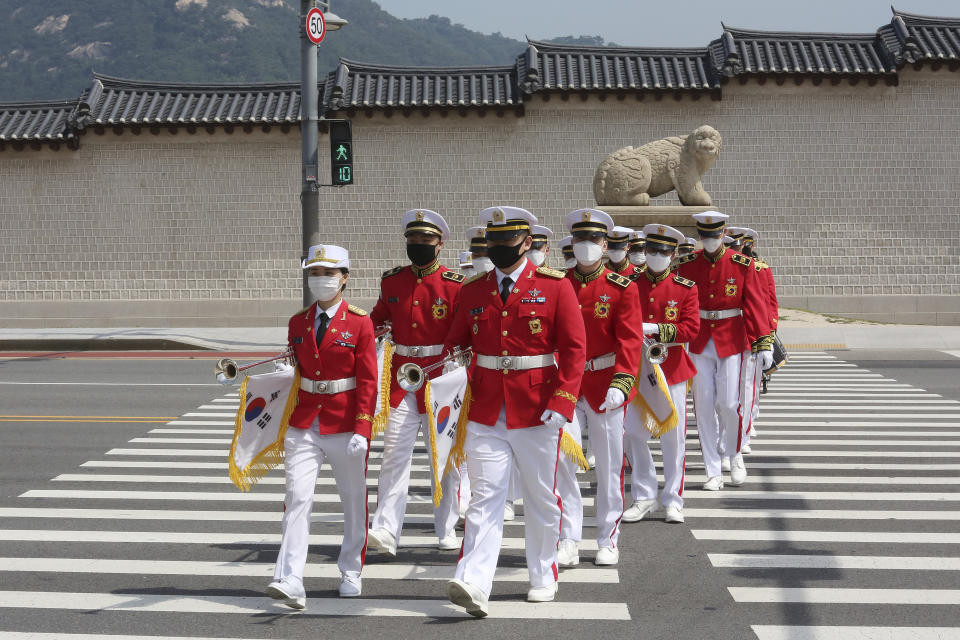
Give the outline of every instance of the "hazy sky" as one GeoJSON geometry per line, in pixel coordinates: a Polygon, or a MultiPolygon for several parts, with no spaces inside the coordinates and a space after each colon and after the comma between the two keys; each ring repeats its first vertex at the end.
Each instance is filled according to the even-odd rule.
{"type": "MultiPolygon", "coordinates": [[[[601,35],[606,41],[626,45],[651,46],[704,46],[721,33],[721,21],[734,27],[787,31],[872,33],[892,18],[889,0],[686,0],[663,1],[635,0],[376,0],[386,11],[400,18],[415,18],[438,14],[470,29],[484,33],[498,32],[515,39],[544,39],[567,35],[601,35]]],[[[900,11],[925,15],[960,17],[960,0],[901,0],[893,4],[900,11]]],[[[333,10],[339,4],[350,0],[333,0],[333,10]]]]}

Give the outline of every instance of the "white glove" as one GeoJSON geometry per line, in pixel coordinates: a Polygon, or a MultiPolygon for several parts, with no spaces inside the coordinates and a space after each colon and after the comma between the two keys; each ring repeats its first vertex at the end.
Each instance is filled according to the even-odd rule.
{"type": "Polygon", "coordinates": [[[772,350],[766,350],[758,352],[759,360],[759,364],[761,371],[765,371],[773,366],[773,359],[772,350]]]}
{"type": "Polygon", "coordinates": [[[540,418],[542,423],[545,425],[558,429],[562,427],[567,423],[567,419],[560,413],[547,409],[549,410],[544,411],[540,418]]]}
{"type": "Polygon", "coordinates": [[[275,372],[288,371],[292,369],[293,367],[285,362],[281,360],[274,361],[275,372]]]}
{"type": "Polygon", "coordinates": [[[642,328],[644,335],[659,334],[659,325],[655,323],[649,323],[645,322],[642,324],[642,328]]]}
{"type": "Polygon", "coordinates": [[[348,441],[347,452],[348,456],[354,458],[360,458],[364,456],[368,449],[368,439],[359,434],[353,434],[349,442],[348,441]]]}
{"type": "Polygon", "coordinates": [[[617,408],[624,404],[626,397],[623,392],[623,391],[617,388],[612,387],[606,392],[605,402],[600,405],[599,410],[602,411],[612,410],[617,408]]]}
{"type": "Polygon", "coordinates": [[[444,364],[442,372],[445,374],[455,371],[459,366],[455,360],[452,360],[444,364]]]}

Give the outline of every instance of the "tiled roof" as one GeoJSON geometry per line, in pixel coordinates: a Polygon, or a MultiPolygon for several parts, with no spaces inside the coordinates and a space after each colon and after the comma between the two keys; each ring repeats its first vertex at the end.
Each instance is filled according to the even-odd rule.
{"type": "Polygon", "coordinates": [[[713,90],[719,88],[719,81],[710,68],[707,48],[665,49],[623,47],[590,47],[563,45],[529,40],[527,52],[518,60],[518,67],[523,73],[522,83],[526,92],[531,93],[542,90],[583,91],[713,90]]]}
{"type": "Polygon", "coordinates": [[[342,59],[337,70],[327,75],[323,93],[327,98],[323,105],[327,111],[354,108],[470,107],[502,107],[518,105],[522,102],[522,95],[516,88],[514,66],[490,67],[396,67],[363,63],[342,59]]]}
{"type": "Polygon", "coordinates": [[[725,26],[722,36],[709,45],[715,71],[728,77],[755,74],[849,75],[878,75],[895,73],[895,65],[875,34],[831,34],[757,31],[733,28],[725,26]]]}
{"type": "Polygon", "coordinates": [[[879,28],[878,34],[887,49],[890,50],[899,66],[905,63],[915,63],[927,61],[956,63],[960,61],[960,18],[923,16],[901,12],[894,9],[894,16],[889,24],[879,28]]]}
{"type": "Polygon", "coordinates": [[[76,136],[74,129],[68,124],[69,116],[76,106],[76,100],[69,101],[52,101],[25,103],[13,103],[0,105],[0,144],[31,142],[55,143],[72,141],[76,136]]]}

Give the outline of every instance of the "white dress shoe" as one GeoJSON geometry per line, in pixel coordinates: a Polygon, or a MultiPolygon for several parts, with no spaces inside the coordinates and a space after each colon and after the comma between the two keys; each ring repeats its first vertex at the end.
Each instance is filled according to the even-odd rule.
{"type": "Polygon", "coordinates": [[[361,595],[362,588],[362,584],[359,572],[342,573],[339,589],[339,597],[357,597],[361,595]]]}
{"type": "Polygon", "coordinates": [[[586,460],[588,464],[591,469],[595,468],[596,464],[596,459],[595,455],[591,453],[586,456],[586,460]]]}
{"type": "Polygon", "coordinates": [[[718,475],[709,478],[703,485],[701,489],[708,491],[717,491],[722,489],[724,485],[722,478],[722,476],[718,475]]]}
{"type": "Polygon", "coordinates": [[[655,498],[650,500],[643,500],[635,501],[633,505],[624,511],[622,518],[622,522],[638,522],[657,510],[658,504],[655,498]]]}
{"type": "Polygon", "coordinates": [[[557,562],[559,567],[566,568],[577,566],[579,564],[578,545],[576,541],[569,539],[560,540],[558,551],[557,562]]]}
{"type": "Polygon", "coordinates": [[[508,501],[505,503],[504,514],[504,521],[513,521],[515,518],[515,509],[513,501],[508,501]]]}
{"type": "Polygon", "coordinates": [[[469,583],[454,579],[447,582],[447,597],[453,604],[463,607],[467,613],[475,617],[481,618],[488,616],[488,599],[478,587],[469,583]]]}
{"type": "Polygon", "coordinates": [[[460,549],[460,542],[455,533],[451,532],[446,537],[439,538],[438,549],[447,551],[460,549]]]}
{"type": "Polygon", "coordinates": [[[372,529],[368,531],[368,547],[375,550],[379,550],[384,552],[391,556],[395,557],[397,553],[397,544],[394,535],[385,529],[379,528],[377,529],[372,529]]]}
{"type": "Polygon", "coordinates": [[[748,454],[752,453],[752,450],[749,444],[750,443],[746,443],[741,446],[741,453],[744,454],[748,454]]]}
{"type": "Polygon", "coordinates": [[[665,515],[665,522],[670,523],[684,523],[684,517],[683,513],[681,509],[676,507],[667,507],[665,515]]]}
{"type": "Polygon", "coordinates": [[[549,602],[554,601],[558,592],[558,584],[555,582],[550,585],[545,587],[531,587],[527,595],[527,602],[549,602]]]}
{"type": "Polygon", "coordinates": [[[304,590],[302,586],[298,587],[292,585],[285,581],[274,581],[268,586],[266,591],[267,595],[276,600],[281,600],[284,605],[294,609],[301,610],[305,608],[306,599],[304,590]]]}
{"type": "Polygon", "coordinates": [[[616,565],[619,560],[619,550],[611,547],[599,547],[595,560],[595,565],[604,566],[616,565]]]}
{"type": "Polygon", "coordinates": [[[746,480],[748,474],[743,461],[742,455],[738,454],[731,459],[731,477],[730,484],[733,486],[742,486],[746,480]]]}
{"type": "Polygon", "coordinates": [[[729,457],[722,458],[721,467],[722,471],[729,472],[731,469],[731,461],[729,457]]]}

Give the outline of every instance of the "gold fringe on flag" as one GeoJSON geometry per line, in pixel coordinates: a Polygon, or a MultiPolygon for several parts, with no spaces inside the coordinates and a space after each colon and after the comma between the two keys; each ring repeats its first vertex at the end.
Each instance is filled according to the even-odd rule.
{"type": "Polygon", "coordinates": [[[679,422],[677,409],[674,405],[663,373],[658,365],[653,365],[659,391],[669,400],[672,409],[670,415],[661,423],[653,412],[640,392],[636,393],[633,401],[640,410],[642,424],[650,433],[652,437],[657,438],[667,433],[676,427],[679,422]]]}
{"type": "Polygon", "coordinates": [[[284,440],[286,431],[289,425],[289,420],[297,404],[301,376],[298,368],[284,408],[277,439],[254,457],[244,470],[237,467],[234,459],[237,442],[242,428],[242,418],[246,410],[246,390],[249,377],[244,380],[239,391],[240,406],[235,419],[235,431],[231,445],[228,461],[229,476],[234,485],[242,491],[248,491],[271,470],[284,463],[284,440]]]}
{"type": "Polygon", "coordinates": [[[464,394],[464,398],[458,419],[456,440],[449,454],[446,468],[444,473],[453,468],[457,468],[464,462],[466,457],[464,449],[467,432],[467,424],[469,412],[472,401],[471,387],[468,381],[464,394]]]}
{"type": "Polygon", "coordinates": [[[392,377],[392,362],[393,348],[390,342],[384,342],[384,361],[380,384],[380,406],[371,424],[371,441],[377,437],[385,430],[390,411],[390,396],[392,377]]]}
{"type": "Polygon", "coordinates": [[[431,468],[433,479],[433,502],[435,507],[439,507],[442,496],[441,475],[438,467],[436,441],[436,424],[431,395],[431,384],[428,379],[424,386],[424,399],[426,411],[428,419],[429,441],[431,460],[431,468]]]}
{"type": "Polygon", "coordinates": [[[569,433],[564,432],[560,442],[560,449],[567,457],[571,461],[575,463],[582,469],[586,471],[590,468],[582,450],[581,446],[576,443],[569,433]]]}

